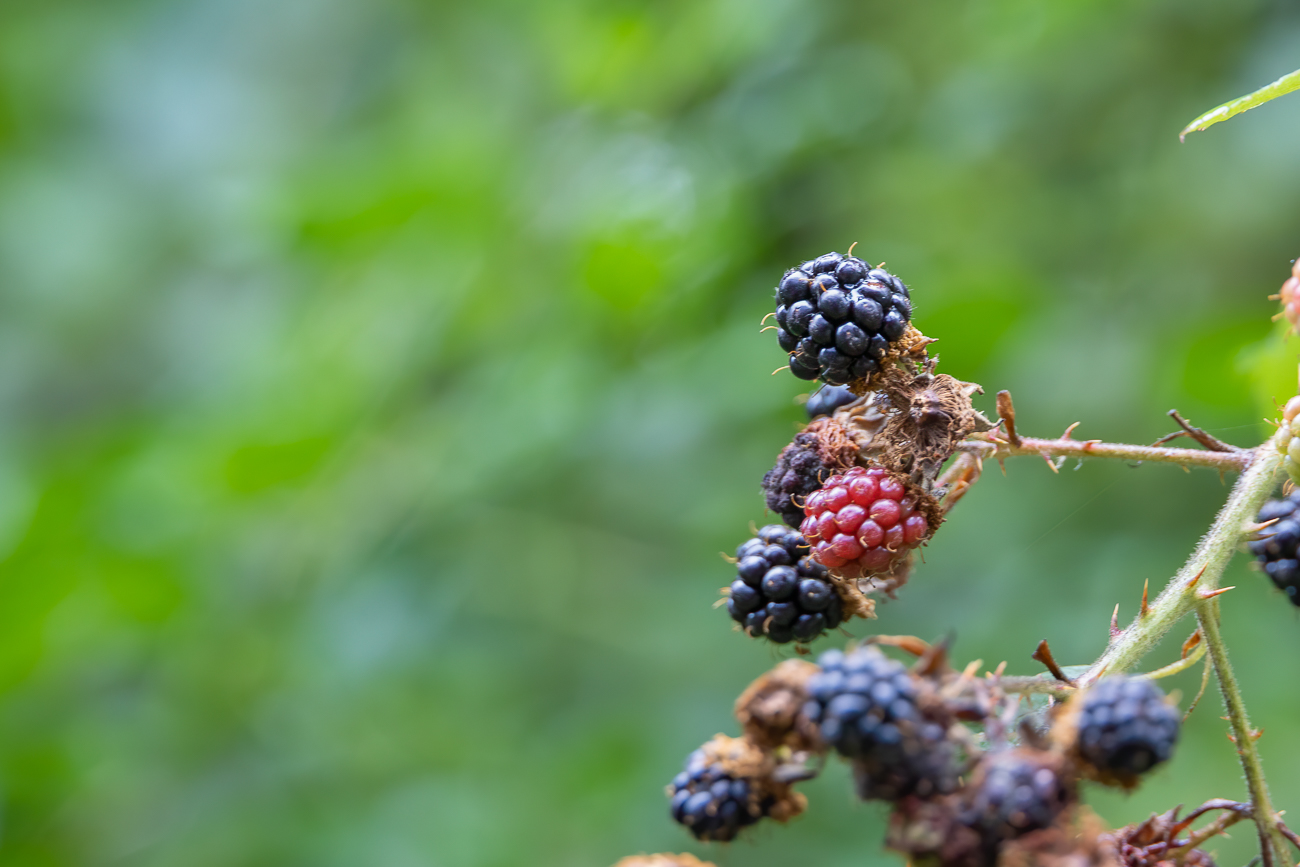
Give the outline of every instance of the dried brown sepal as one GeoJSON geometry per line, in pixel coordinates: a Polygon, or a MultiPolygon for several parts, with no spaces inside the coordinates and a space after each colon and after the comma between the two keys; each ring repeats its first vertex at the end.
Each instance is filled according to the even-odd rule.
{"type": "Polygon", "coordinates": [[[808,680],[820,670],[815,664],[799,660],[786,660],[753,681],[735,702],[734,714],[742,727],[746,738],[763,749],[770,751],[785,746],[796,752],[824,752],[817,726],[802,715],[801,710],[809,698],[807,687],[808,680]]]}
{"type": "Polygon", "coordinates": [[[964,439],[981,426],[970,396],[980,391],[979,385],[963,382],[945,374],[935,375],[928,369],[918,374],[897,367],[890,370],[880,386],[897,412],[892,413],[880,437],[883,447],[879,462],[888,468],[916,478],[930,488],[942,466],[964,439]]]}
{"type": "Polygon", "coordinates": [[[701,861],[695,856],[689,853],[658,853],[660,854],[638,855],[625,857],[615,864],[614,867],[715,867],[712,862],[701,861]]]}
{"type": "Polygon", "coordinates": [[[1144,822],[1128,826],[1103,835],[1103,844],[1113,851],[1120,867],[1215,867],[1213,859],[1209,854],[1198,848],[1180,851],[1183,842],[1177,836],[1191,824],[1189,819],[1178,819],[1179,807],[1161,814],[1154,814],[1144,822]]]}
{"type": "Polygon", "coordinates": [[[959,794],[926,799],[911,796],[900,799],[890,817],[885,846],[909,857],[911,863],[949,867],[987,867],[989,860],[983,838],[978,832],[961,821],[963,807],[959,794]]]}
{"type": "Polygon", "coordinates": [[[773,755],[745,737],[733,738],[719,733],[701,748],[711,764],[716,766],[733,779],[746,779],[750,785],[750,797],[754,804],[770,804],[766,812],[767,816],[780,822],[785,822],[804,811],[807,798],[792,789],[791,784],[776,778],[777,763],[773,755]]]}
{"type": "Polygon", "coordinates": [[[828,577],[841,601],[844,621],[856,617],[867,619],[876,619],[876,601],[868,597],[859,586],[860,582],[858,578],[845,576],[834,570],[828,570],[828,577]]]}
{"type": "Polygon", "coordinates": [[[847,469],[856,463],[859,451],[859,446],[847,427],[835,415],[814,420],[802,432],[816,436],[816,448],[818,455],[831,473],[836,473],[847,469]]]}
{"type": "Polygon", "coordinates": [[[929,360],[926,347],[937,339],[927,337],[916,328],[913,324],[909,323],[902,336],[890,346],[880,363],[880,370],[865,378],[848,383],[848,388],[855,394],[861,396],[877,389],[878,383],[896,368],[923,364],[929,360]]]}
{"type": "Polygon", "coordinates": [[[1086,807],[1077,807],[1063,815],[1052,827],[1027,834],[1004,844],[998,854],[997,867],[1121,867],[1115,849],[1104,837],[1105,827],[1099,817],[1086,807]]]}

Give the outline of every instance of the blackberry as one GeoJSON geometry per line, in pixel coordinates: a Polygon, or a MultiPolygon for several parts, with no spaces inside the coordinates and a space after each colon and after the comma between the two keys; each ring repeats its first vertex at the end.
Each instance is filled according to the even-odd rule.
{"type": "Polygon", "coordinates": [[[1059,758],[1053,753],[1025,748],[1002,750],[985,756],[969,791],[965,823],[981,831],[987,842],[994,844],[1034,831],[1050,827],[1072,799],[1072,788],[1062,776],[1059,758]]]}
{"type": "Polygon", "coordinates": [[[901,339],[912,317],[912,308],[908,289],[897,277],[858,258],[832,252],[787,271],[776,290],[777,343],[790,354],[790,371],[803,380],[819,379],[835,387],[866,378],[877,372],[891,346],[901,339]]]}
{"type": "Polygon", "coordinates": [[[924,797],[956,788],[955,752],[947,737],[947,726],[927,715],[918,704],[918,687],[904,665],[888,658],[873,646],[863,646],[847,654],[830,650],[819,658],[820,671],[807,682],[810,699],[802,711],[805,718],[819,725],[822,741],[852,760],[860,798],[894,800],[911,793],[924,797]]]}
{"type": "Polygon", "coordinates": [[[1261,523],[1277,520],[1274,524],[1259,532],[1259,538],[1248,543],[1248,549],[1277,588],[1284,592],[1293,605],[1300,606],[1300,514],[1296,513],[1300,505],[1300,490],[1281,500],[1271,500],[1263,506],[1257,519],[1261,523]]]}
{"type": "Polygon", "coordinates": [[[834,474],[832,468],[825,463],[818,447],[819,438],[814,431],[805,431],[796,435],[794,439],[780,454],[775,465],[763,477],[762,484],[767,508],[778,515],[791,527],[799,527],[805,516],[803,508],[799,505],[811,494],[821,488],[823,480],[834,474]]]}
{"type": "Polygon", "coordinates": [[[857,395],[844,386],[824,386],[809,397],[805,407],[808,417],[812,419],[823,415],[829,415],[837,409],[858,399],[857,395]]]}
{"type": "Polygon", "coordinates": [[[1077,723],[1078,754],[1104,777],[1112,776],[1123,783],[1132,785],[1138,776],[1170,758],[1179,733],[1180,716],[1176,709],[1168,704],[1161,689],[1151,680],[1115,676],[1100,680],[1084,693],[1077,723]]]}
{"type": "Polygon", "coordinates": [[[827,630],[837,627],[843,619],[842,603],[824,567],[807,557],[807,542],[798,532],[777,523],[762,528],[757,537],[744,542],[736,551],[738,578],[730,585],[727,612],[751,637],[764,636],[775,643],[810,642],[827,630]]]}
{"type": "Polygon", "coordinates": [[[747,740],[718,735],[688,757],[685,767],[668,788],[673,819],[686,827],[697,839],[707,841],[730,841],[742,829],[768,816],[782,822],[802,811],[805,801],[785,784],[773,780],[774,763],[770,756],[747,740]]]}
{"type": "Polygon", "coordinates": [[[808,496],[800,529],[812,546],[813,557],[828,568],[859,576],[885,572],[931,535],[933,511],[924,495],[882,468],[853,467],[827,479],[821,489],[808,496]]]}

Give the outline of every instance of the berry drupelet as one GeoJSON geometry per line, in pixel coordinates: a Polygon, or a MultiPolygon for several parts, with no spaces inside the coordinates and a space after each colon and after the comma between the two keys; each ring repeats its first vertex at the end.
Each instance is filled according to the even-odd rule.
{"type": "Polygon", "coordinates": [[[925,512],[918,509],[919,497],[903,481],[879,467],[854,467],[827,479],[821,489],[808,496],[800,529],[812,547],[813,557],[822,564],[845,574],[866,575],[887,571],[911,549],[928,539],[932,522],[925,512]]]}
{"type": "Polygon", "coordinates": [[[1259,523],[1277,521],[1259,532],[1259,538],[1248,543],[1249,552],[1254,555],[1265,573],[1279,589],[1284,592],[1293,605],[1300,606],[1300,490],[1281,500],[1271,500],[1263,506],[1258,516],[1259,523]]]}
{"type": "Polygon", "coordinates": [[[907,287],[895,276],[860,259],[831,252],[785,273],[776,291],[777,338],[781,348],[790,354],[789,370],[797,377],[807,380],[819,379],[831,385],[841,385],[866,378],[877,371],[891,346],[902,338],[910,321],[912,308],[907,287]]]}
{"type": "Polygon", "coordinates": [[[810,396],[805,406],[808,417],[812,419],[825,415],[829,415],[839,408],[857,400],[858,396],[844,386],[824,386],[810,396]]]}
{"type": "Polygon", "coordinates": [[[782,525],[772,524],[762,528],[757,537],[744,542],[736,551],[738,578],[730,585],[727,609],[732,619],[741,624],[746,633],[754,637],[763,636],[776,643],[810,642],[826,630],[836,628],[843,619],[842,603],[824,567],[807,557],[807,542],[798,532],[782,525]]]}
{"type": "Polygon", "coordinates": [[[1154,682],[1144,679],[1115,676],[1100,680],[1084,693],[1077,723],[1078,754],[1104,777],[1112,777],[1126,785],[1134,785],[1137,776],[1170,758],[1179,732],[1181,716],[1165,699],[1164,693],[1154,682]]]}
{"type": "Polygon", "coordinates": [[[822,741],[853,762],[860,798],[893,800],[908,794],[929,795],[953,790],[956,784],[954,757],[945,726],[927,717],[918,704],[918,687],[904,665],[886,657],[875,647],[865,645],[847,654],[832,650],[819,657],[820,672],[808,681],[809,700],[802,711],[805,718],[819,725],[822,741]]]}

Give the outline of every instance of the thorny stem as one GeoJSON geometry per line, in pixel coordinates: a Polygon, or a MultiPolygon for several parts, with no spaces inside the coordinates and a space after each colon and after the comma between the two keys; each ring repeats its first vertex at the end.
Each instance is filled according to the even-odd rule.
{"type": "Polygon", "coordinates": [[[1106,650],[1080,679],[1083,684],[1090,683],[1105,673],[1119,673],[1131,668],[1184,616],[1195,608],[1201,595],[1211,594],[1218,589],[1219,579],[1237,547],[1245,525],[1252,520],[1274,487],[1283,456],[1267,443],[1258,449],[1244,453],[1252,461],[1239,478],[1211,527],[1182,569],[1173,577],[1145,613],[1140,614],[1127,629],[1114,638],[1106,650]]]}
{"type": "Polygon", "coordinates": [[[1226,645],[1219,630],[1219,614],[1216,598],[1202,600],[1197,608],[1197,616],[1219,683],[1253,806],[1252,815],[1258,830],[1264,867],[1274,867],[1276,857],[1288,863],[1286,842],[1278,825],[1278,818],[1272,806],[1261,762],[1256,747],[1256,734],[1250,724],[1237,681],[1229,660],[1226,645]]]}
{"type": "MultiPolygon", "coordinates": [[[[1283,456],[1267,442],[1256,450],[1241,453],[1249,462],[1212,525],[1182,569],[1170,581],[1160,595],[1126,630],[1115,636],[1105,652],[1079,680],[1085,685],[1106,673],[1118,673],[1132,668],[1183,616],[1196,609],[1201,630],[1218,677],[1254,808],[1253,815],[1259,831],[1264,867],[1277,867],[1275,857],[1285,856],[1284,842],[1272,806],[1245,707],[1218,626],[1216,593],[1223,572],[1237,548],[1246,527],[1274,488],[1283,456]]],[[[1232,457],[1237,453],[1205,453],[1232,457]]]]}
{"type": "Polygon", "coordinates": [[[977,453],[982,458],[1000,459],[1015,456],[1037,455],[1043,457],[1107,458],[1141,462],[1161,462],[1215,468],[1225,471],[1241,471],[1251,464],[1253,455],[1252,450],[1218,451],[1111,443],[1096,440],[1050,439],[1019,437],[1017,444],[1001,439],[972,439],[960,444],[957,450],[977,453]]]}

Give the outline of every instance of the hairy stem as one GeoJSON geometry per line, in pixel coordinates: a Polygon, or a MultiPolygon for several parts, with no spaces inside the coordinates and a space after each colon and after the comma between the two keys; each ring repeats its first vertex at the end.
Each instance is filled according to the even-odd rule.
{"type": "Polygon", "coordinates": [[[1174,463],[1184,466],[1197,466],[1215,468],[1225,471],[1242,471],[1251,464],[1253,450],[1218,451],[1111,443],[1096,440],[1050,439],[1019,437],[1017,443],[999,439],[970,440],[960,445],[958,450],[975,452],[983,458],[1001,459],[1006,457],[1036,455],[1042,457],[1106,458],[1133,461],[1174,463]]]}
{"type": "Polygon", "coordinates": [[[1289,863],[1286,844],[1278,825],[1278,818],[1272,806],[1261,762],[1256,747],[1256,736],[1250,724],[1246,710],[1219,627],[1219,616],[1217,598],[1202,600],[1197,607],[1197,616],[1220,687],[1250,795],[1252,806],[1252,816],[1258,829],[1264,867],[1272,867],[1281,862],[1289,863]]]}
{"type": "MultiPolygon", "coordinates": [[[[1184,567],[1172,578],[1158,597],[1121,633],[1113,639],[1107,649],[1080,679],[1081,684],[1092,682],[1105,673],[1119,673],[1132,668],[1177,622],[1218,589],[1220,577],[1237,548],[1245,525],[1254,518],[1262,504],[1274,488],[1283,456],[1268,443],[1255,450],[1242,452],[1251,461],[1234,486],[1226,503],[1184,567]]],[[[1206,456],[1226,454],[1206,452],[1206,456]]]]}

